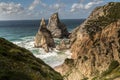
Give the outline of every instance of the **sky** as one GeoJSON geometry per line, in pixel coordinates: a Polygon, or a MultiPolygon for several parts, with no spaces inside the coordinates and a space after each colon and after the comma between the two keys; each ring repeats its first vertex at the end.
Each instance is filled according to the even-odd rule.
{"type": "Polygon", "coordinates": [[[120,0],[0,0],[0,20],[31,20],[38,19],[38,20],[42,18],[42,17],[46,19],[48,19],[53,13],[58,12],[61,19],[78,19],[87,18],[95,7],[104,5],[108,3],[109,2],[120,2],[120,0]]]}

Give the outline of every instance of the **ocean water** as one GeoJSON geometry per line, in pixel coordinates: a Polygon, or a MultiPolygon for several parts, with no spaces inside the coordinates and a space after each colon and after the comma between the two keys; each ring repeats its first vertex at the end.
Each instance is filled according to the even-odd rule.
{"type": "MultiPolygon", "coordinates": [[[[43,60],[46,63],[52,67],[54,67],[63,63],[65,59],[66,58],[70,58],[71,54],[69,50],[63,51],[59,51],[55,49],[54,50],[49,52],[50,53],[46,53],[43,49],[39,48],[34,48],[34,38],[36,33],[37,33],[39,26],[40,20],[19,20],[15,21],[0,21],[0,37],[1,37],[5,38],[14,43],[18,45],[19,46],[23,47],[31,51],[33,54],[34,55],[39,58],[43,60]]],[[[76,27],[80,25],[84,20],[85,19],[63,19],[65,20],[60,20],[65,23],[70,33],[75,27],[76,27]]],[[[55,39],[55,41],[56,43],[60,41],[59,39],[55,39]]],[[[47,20],[46,23],[48,22],[47,20]]]]}

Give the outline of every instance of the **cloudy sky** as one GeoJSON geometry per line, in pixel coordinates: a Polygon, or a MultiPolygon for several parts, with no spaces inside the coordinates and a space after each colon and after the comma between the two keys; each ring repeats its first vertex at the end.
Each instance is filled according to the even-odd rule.
{"type": "Polygon", "coordinates": [[[87,18],[88,16],[91,12],[96,6],[100,6],[105,4],[109,2],[120,2],[120,0],[0,0],[0,20],[23,20],[40,19],[43,17],[47,19],[49,18],[52,13],[57,12],[58,12],[61,19],[74,19],[87,18]]]}

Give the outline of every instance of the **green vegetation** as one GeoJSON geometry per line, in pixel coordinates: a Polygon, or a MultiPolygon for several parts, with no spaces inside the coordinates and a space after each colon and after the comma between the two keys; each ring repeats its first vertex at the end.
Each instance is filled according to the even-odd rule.
{"type": "Polygon", "coordinates": [[[101,75],[98,75],[91,80],[113,80],[118,77],[120,77],[120,69],[119,62],[114,60],[113,60],[106,71],[102,72],[101,75]]]}
{"type": "Polygon", "coordinates": [[[0,80],[63,80],[60,74],[56,72],[50,67],[47,65],[41,60],[33,56],[33,54],[29,51],[23,48],[19,47],[8,41],[2,38],[0,38],[0,80]]]}
{"type": "Polygon", "coordinates": [[[83,62],[89,59],[88,58],[87,56],[86,56],[83,57],[83,62]]]}
{"type": "Polygon", "coordinates": [[[81,80],[88,80],[88,78],[86,77],[83,79],[81,80]]]}
{"type": "Polygon", "coordinates": [[[109,68],[110,72],[111,71],[117,67],[119,66],[119,62],[115,60],[113,60],[110,65],[109,68]]]}
{"type": "Polygon", "coordinates": [[[68,59],[67,57],[67,60],[66,58],[64,63],[72,67],[73,65],[74,67],[74,60],[72,59],[68,59]]]}
{"type": "Polygon", "coordinates": [[[103,9],[103,13],[104,13],[102,16],[94,15],[94,17],[92,20],[91,18],[89,19],[88,20],[86,24],[85,23],[85,28],[87,32],[90,36],[92,39],[94,35],[95,34],[100,31],[104,28],[111,23],[116,22],[119,18],[120,20],[120,2],[115,3],[111,2],[109,4],[102,7],[99,7],[95,9],[96,10],[92,12],[94,13],[97,9],[101,14],[102,12],[98,10],[102,8],[103,9]]]}
{"type": "Polygon", "coordinates": [[[73,73],[73,69],[75,69],[74,60],[72,59],[67,59],[69,58],[65,59],[64,63],[70,67],[70,68],[65,74],[64,76],[63,74],[64,79],[66,80],[68,76],[72,73],[73,73]]]}
{"type": "Polygon", "coordinates": [[[113,69],[114,70],[116,67],[120,66],[119,65],[118,61],[112,61],[108,69],[109,70],[107,70],[102,73],[102,77],[107,75],[111,73],[113,69]]]}

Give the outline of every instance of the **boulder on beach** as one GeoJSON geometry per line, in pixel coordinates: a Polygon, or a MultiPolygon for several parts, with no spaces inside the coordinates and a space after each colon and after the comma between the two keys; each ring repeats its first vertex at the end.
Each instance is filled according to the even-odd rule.
{"type": "Polygon", "coordinates": [[[42,18],[38,32],[35,37],[35,45],[34,43],[35,47],[41,48],[39,47],[43,48],[46,52],[49,52],[50,49],[55,48],[55,45],[54,40],[52,36],[50,31],[47,29],[46,24],[44,18],[42,18]]]}
{"type": "Polygon", "coordinates": [[[63,23],[59,20],[58,13],[54,13],[49,19],[48,26],[47,27],[50,31],[51,32],[53,37],[56,38],[61,38],[68,37],[69,33],[64,23],[63,23]]]}

